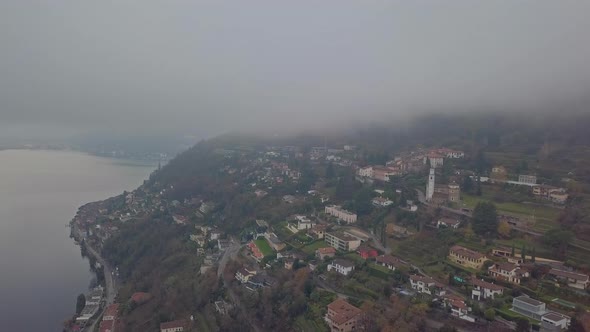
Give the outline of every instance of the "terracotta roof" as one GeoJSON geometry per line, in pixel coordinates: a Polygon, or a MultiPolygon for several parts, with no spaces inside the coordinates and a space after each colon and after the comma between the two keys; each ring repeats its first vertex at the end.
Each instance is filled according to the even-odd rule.
{"type": "Polygon", "coordinates": [[[328,305],[328,310],[334,312],[334,316],[331,316],[331,320],[338,325],[345,323],[354,318],[362,313],[360,309],[350,304],[344,299],[338,299],[328,305]]]}
{"type": "Polygon", "coordinates": [[[505,289],[504,288],[504,287],[478,279],[475,278],[471,280],[471,281],[474,286],[478,286],[485,289],[489,289],[493,291],[497,291],[505,289]]]}
{"type": "Polygon", "coordinates": [[[182,320],[178,320],[169,322],[161,323],[160,325],[160,329],[168,329],[182,327],[186,327],[186,321],[182,320]]]}
{"type": "Polygon", "coordinates": [[[410,279],[416,281],[421,281],[428,284],[431,283],[436,283],[434,279],[430,277],[426,277],[419,275],[412,275],[411,274],[410,279]]]}
{"type": "Polygon", "coordinates": [[[332,247],[328,247],[324,248],[321,248],[317,249],[318,252],[323,255],[330,254],[334,254],[336,253],[336,249],[332,247]]]}
{"type": "Polygon", "coordinates": [[[485,258],[485,255],[475,251],[466,248],[461,246],[456,245],[452,247],[451,246],[450,252],[454,253],[459,256],[462,256],[470,258],[476,260],[478,260],[482,258],[485,258]]]}
{"type": "Polygon", "coordinates": [[[116,317],[118,313],[119,304],[115,303],[107,307],[103,316],[114,316],[116,317]]]}
{"type": "Polygon", "coordinates": [[[496,265],[498,270],[511,271],[513,271],[517,269],[519,267],[516,264],[508,262],[502,262],[497,264],[496,265]]]}
{"type": "Polygon", "coordinates": [[[139,304],[147,301],[151,298],[151,294],[143,292],[136,292],[131,296],[131,300],[139,304]]]}
{"type": "Polygon", "coordinates": [[[109,332],[113,331],[114,320],[109,320],[107,321],[101,321],[99,329],[99,332],[109,332]]]}
{"type": "Polygon", "coordinates": [[[562,277],[570,279],[573,279],[577,281],[586,281],[590,280],[588,275],[571,272],[557,269],[551,269],[549,273],[550,274],[555,276],[562,277]]]}
{"type": "Polygon", "coordinates": [[[383,255],[376,257],[376,262],[383,263],[391,265],[397,265],[401,264],[401,261],[397,258],[390,255],[383,255]]]}

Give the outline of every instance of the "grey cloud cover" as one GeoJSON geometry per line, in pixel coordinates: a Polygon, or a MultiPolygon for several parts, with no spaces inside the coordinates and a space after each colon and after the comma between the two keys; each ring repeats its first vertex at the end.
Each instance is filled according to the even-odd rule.
{"type": "Polygon", "coordinates": [[[68,1],[2,0],[0,6],[0,131],[28,130],[69,133],[100,129],[139,131],[180,132],[204,135],[241,128],[245,129],[323,126],[328,123],[372,119],[426,109],[533,108],[546,102],[583,96],[590,91],[590,2],[561,0],[505,1],[90,1],[68,1]]]}

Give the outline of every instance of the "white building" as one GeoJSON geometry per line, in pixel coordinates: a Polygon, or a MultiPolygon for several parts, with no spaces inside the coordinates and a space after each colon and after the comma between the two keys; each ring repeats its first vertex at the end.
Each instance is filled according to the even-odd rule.
{"type": "Polygon", "coordinates": [[[329,272],[333,270],[343,275],[347,276],[353,271],[355,267],[353,263],[347,260],[340,259],[336,259],[326,267],[329,272]]]}
{"type": "Polygon", "coordinates": [[[341,208],[340,206],[335,205],[325,206],[325,213],[326,213],[335,217],[349,224],[357,221],[357,214],[353,213],[341,208]]]}
{"type": "Polygon", "coordinates": [[[376,206],[382,207],[386,207],[392,205],[393,203],[394,202],[390,200],[382,197],[377,197],[372,200],[372,204],[376,206]]]}
{"type": "Polygon", "coordinates": [[[473,287],[472,290],[472,299],[482,300],[483,299],[490,299],[488,298],[494,299],[495,296],[502,296],[504,288],[501,286],[481,280],[477,279],[473,279],[472,282],[473,287]]]}
{"type": "Polygon", "coordinates": [[[429,277],[425,277],[420,275],[411,275],[410,280],[412,289],[416,290],[421,293],[425,293],[425,294],[442,296],[446,293],[443,286],[435,281],[435,280],[429,277]]]}
{"type": "Polygon", "coordinates": [[[369,166],[361,168],[358,171],[358,175],[362,177],[366,177],[371,178],[373,177],[373,168],[372,166],[369,166]]]}
{"type": "Polygon", "coordinates": [[[530,184],[536,184],[537,181],[537,177],[533,175],[519,175],[518,182],[530,184]]]}

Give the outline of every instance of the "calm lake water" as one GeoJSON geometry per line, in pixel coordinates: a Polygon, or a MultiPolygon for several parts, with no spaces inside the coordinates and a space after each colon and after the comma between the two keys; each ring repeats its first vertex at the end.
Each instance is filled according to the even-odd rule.
{"type": "Polygon", "coordinates": [[[77,294],[86,291],[93,276],[90,271],[88,261],[82,258],[79,249],[69,237],[69,228],[64,227],[75,214],[78,207],[88,202],[103,199],[138,187],[156,166],[96,157],[80,153],[56,151],[0,150],[0,314],[1,330],[33,332],[61,331],[62,322],[74,313],[77,294]]]}

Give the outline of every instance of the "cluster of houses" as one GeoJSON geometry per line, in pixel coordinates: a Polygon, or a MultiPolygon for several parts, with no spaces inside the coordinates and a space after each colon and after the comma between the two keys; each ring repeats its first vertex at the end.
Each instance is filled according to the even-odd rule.
{"type": "MultiPolygon", "coordinates": [[[[556,204],[565,204],[569,196],[567,192],[567,189],[544,184],[537,184],[537,176],[526,174],[519,174],[517,181],[513,180],[509,180],[509,171],[503,166],[499,165],[492,168],[489,179],[488,177],[483,180],[494,183],[496,182],[501,183],[505,183],[530,187],[532,194],[536,197],[550,201],[556,204]]],[[[515,179],[515,176],[511,178],[515,179]]]]}

